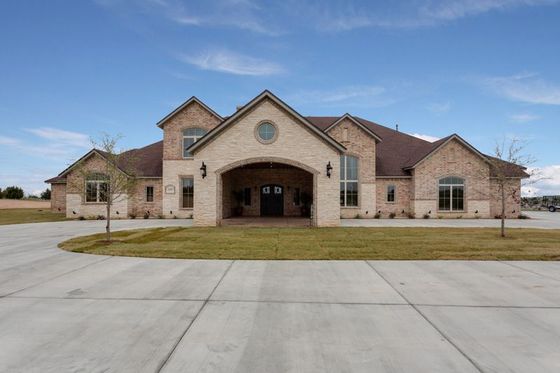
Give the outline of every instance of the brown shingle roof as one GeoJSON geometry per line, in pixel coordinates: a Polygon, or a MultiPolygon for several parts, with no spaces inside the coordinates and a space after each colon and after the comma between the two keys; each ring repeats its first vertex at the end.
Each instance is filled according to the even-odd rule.
{"type": "MultiPolygon", "coordinates": [[[[413,166],[454,135],[449,136],[432,143],[358,117],[353,117],[382,139],[377,145],[376,153],[376,176],[394,177],[411,176],[407,168],[413,166]]],[[[162,177],[163,140],[144,147],[128,151],[135,160],[134,173],[140,177],[162,177]]],[[[305,118],[320,130],[324,131],[341,117],[325,117],[309,116],[305,118]]],[[[528,177],[524,168],[507,162],[501,161],[504,165],[504,169],[509,177],[528,177]]],[[[66,178],[63,172],[56,177],[46,180],[47,183],[64,183],[66,178]]],[[[494,177],[496,172],[492,171],[494,177]]],[[[98,150],[100,154],[104,152],[98,150]]]]}

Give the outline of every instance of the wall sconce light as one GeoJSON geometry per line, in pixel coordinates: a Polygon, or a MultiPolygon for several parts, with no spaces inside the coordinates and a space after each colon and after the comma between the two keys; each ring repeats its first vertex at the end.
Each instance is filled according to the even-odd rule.
{"type": "Polygon", "coordinates": [[[330,162],[331,161],[329,161],[326,167],[326,173],[327,177],[331,178],[331,173],[333,168],[330,162]]]}
{"type": "Polygon", "coordinates": [[[429,209],[428,214],[431,214],[433,212],[430,210],[429,209]]]}
{"type": "Polygon", "coordinates": [[[171,216],[173,213],[171,209],[169,213],[171,216]]]}
{"type": "Polygon", "coordinates": [[[207,176],[207,167],[204,162],[202,162],[202,166],[200,167],[201,175],[203,179],[207,176]]]}
{"type": "Polygon", "coordinates": [[[119,211],[116,211],[116,214],[119,215],[119,211]]]}
{"type": "Polygon", "coordinates": [[[479,212],[479,210],[477,210],[476,209],[475,214],[478,214],[479,212]]]}

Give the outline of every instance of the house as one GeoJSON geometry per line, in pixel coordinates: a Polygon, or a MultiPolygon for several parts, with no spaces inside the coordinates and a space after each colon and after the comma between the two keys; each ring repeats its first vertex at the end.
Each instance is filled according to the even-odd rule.
{"type": "MultiPolygon", "coordinates": [[[[432,143],[348,114],[337,117],[303,116],[269,91],[264,91],[228,117],[221,116],[194,96],[156,123],[163,132],[163,140],[129,152],[139,160],[131,176],[137,179],[135,191],[114,204],[112,212],[121,217],[132,214],[174,218],[193,217],[196,226],[219,226],[223,220],[236,216],[309,216],[314,226],[338,226],[341,218],[403,216],[456,218],[493,217],[501,213],[498,189],[491,160],[458,135],[453,134],[432,143]]],[[[102,178],[81,181],[74,164],[46,183],[52,184],[52,209],[66,213],[68,217],[104,215],[102,178]],[[87,184],[87,194],[71,186],[76,179],[87,184]]],[[[519,193],[521,179],[528,176],[521,167],[508,163],[508,199],[506,212],[509,217],[516,217],[520,211],[519,193]]],[[[78,161],[97,176],[106,160],[103,151],[93,149],[78,161]]]]}

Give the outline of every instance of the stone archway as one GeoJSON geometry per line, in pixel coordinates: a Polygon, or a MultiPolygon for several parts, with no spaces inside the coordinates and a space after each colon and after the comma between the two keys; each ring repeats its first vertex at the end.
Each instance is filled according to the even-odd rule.
{"type": "Polygon", "coordinates": [[[307,216],[311,218],[311,225],[316,225],[317,187],[317,179],[319,172],[313,168],[294,160],[277,157],[256,157],[233,162],[221,168],[216,171],[217,193],[216,197],[217,217],[217,224],[221,225],[223,219],[235,216],[249,216],[256,217],[261,216],[261,188],[266,185],[278,185],[283,194],[282,198],[283,202],[282,214],[286,217],[296,217],[307,216]]]}

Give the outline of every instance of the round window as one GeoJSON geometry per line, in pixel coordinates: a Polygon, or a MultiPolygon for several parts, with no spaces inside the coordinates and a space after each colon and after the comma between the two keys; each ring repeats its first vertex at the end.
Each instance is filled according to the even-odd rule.
{"type": "Polygon", "coordinates": [[[272,124],[268,122],[265,122],[258,125],[257,129],[257,133],[258,137],[262,142],[269,143],[273,141],[274,141],[275,137],[276,137],[277,131],[276,127],[272,124]]]}

